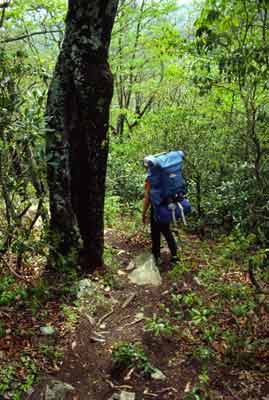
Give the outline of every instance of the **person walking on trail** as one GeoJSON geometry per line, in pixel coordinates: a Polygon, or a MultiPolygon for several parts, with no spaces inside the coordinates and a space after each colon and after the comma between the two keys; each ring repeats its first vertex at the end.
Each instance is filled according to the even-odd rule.
{"type": "Polygon", "coordinates": [[[174,262],[178,261],[177,252],[177,247],[175,239],[170,229],[170,223],[164,223],[157,221],[154,217],[154,208],[151,203],[150,196],[150,182],[149,177],[147,177],[145,183],[144,199],[144,203],[142,217],[142,221],[144,225],[147,223],[147,214],[150,207],[150,224],[152,247],[152,252],[156,265],[159,266],[160,262],[160,254],[161,236],[162,233],[165,238],[171,254],[171,261],[174,262]]]}
{"type": "Polygon", "coordinates": [[[177,247],[175,239],[171,231],[170,226],[172,222],[176,224],[177,220],[181,219],[186,225],[186,220],[185,215],[189,214],[191,210],[190,202],[185,198],[186,190],[185,181],[182,174],[182,166],[185,154],[181,151],[170,151],[170,152],[153,155],[148,156],[144,158],[144,165],[147,169],[148,175],[145,182],[144,203],[142,217],[143,224],[147,223],[147,213],[150,208],[150,219],[152,246],[152,252],[157,265],[160,263],[160,250],[161,234],[165,237],[171,254],[171,259],[172,263],[178,261],[177,252],[177,247]]]}

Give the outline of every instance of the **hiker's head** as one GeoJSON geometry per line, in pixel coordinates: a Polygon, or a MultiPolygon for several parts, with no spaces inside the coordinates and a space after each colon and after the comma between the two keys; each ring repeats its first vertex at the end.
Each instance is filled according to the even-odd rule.
{"type": "Polygon", "coordinates": [[[145,169],[149,169],[147,168],[149,167],[147,158],[146,156],[143,160],[143,165],[145,169]]]}
{"type": "Polygon", "coordinates": [[[143,161],[143,164],[145,168],[149,169],[153,167],[155,165],[154,160],[154,156],[150,155],[148,156],[146,156],[143,161]]]}
{"type": "Polygon", "coordinates": [[[180,150],[179,152],[181,155],[182,159],[186,158],[185,157],[185,155],[186,153],[180,150]]]}

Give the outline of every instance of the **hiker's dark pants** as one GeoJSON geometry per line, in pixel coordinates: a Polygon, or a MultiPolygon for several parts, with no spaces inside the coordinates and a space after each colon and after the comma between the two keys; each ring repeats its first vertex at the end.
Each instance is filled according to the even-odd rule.
{"type": "Polygon", "coordinates": [[[163,234],[167,242],[169,249],[171,253],[172,257],[176,257],[177,253],[177,249],[175,240],[173,235],[170,229],[170,225],[158,222],[154,219],[153,210],[152,206],[151,209],[151,216],[150,220],[151,226],[151,230],[152,250],[153,256],[156,258],[160,257],[160,251],[161,233],[163,234]]]}

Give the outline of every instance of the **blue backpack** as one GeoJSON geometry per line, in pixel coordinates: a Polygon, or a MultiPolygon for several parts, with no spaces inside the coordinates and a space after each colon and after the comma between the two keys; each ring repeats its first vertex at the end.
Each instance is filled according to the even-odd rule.
{"type": "Polygon", "coordinates": [[[185,215],[189,214],[191,210],[190,203],[184,196],[186,193],[186,188],[185,181],[182,174],[182,165],[184,157],[184,153],[181,151],[172,151],[167,153],[163,153],[156,155],[152,155],[145,157],[144,162],[147,166],[149,171],[148,177],[150,182],[150,196],[151,202],[154,208],[154,218],[160,222],[167,223],[174,222],[180,218],[182,218],[185,224],[185,215]]]}

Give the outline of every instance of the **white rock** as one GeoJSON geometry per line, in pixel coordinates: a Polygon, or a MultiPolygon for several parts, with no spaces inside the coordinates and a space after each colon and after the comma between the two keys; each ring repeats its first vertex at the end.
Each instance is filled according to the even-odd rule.
{"type": "Polygon", "coordinates": [[[158,369],[155,369],[153,373],[151,373],[151,378],[155,380],[162,380],[162,381],[166,380],[166,376],[158,369]]]}
{"type": "Polygon", "coordinates": [[[135,400],[136,395],[135,394],[134,392],[130,392],[122,391],[120,394],[120,400],[135,400]]]}
{"type": "Polygon", "coordinates": [[[159,270],[155,263],[154,259],[152,255],[148,253],[143,253],[136,257],[134,261],[136,268],[131,272],[130,272],[128,277],[131,282],[138,285],[143,285],[160,286],[162,281],[159,270]]]}
{"type": "Polygon", "coordinates": [[[54,328],[51,326],[42,326],[44,327],[40,327],[40,330],[43,335],[48,335],[46,336],[52,335],[56,332],[55,328],[54,328]]]}

